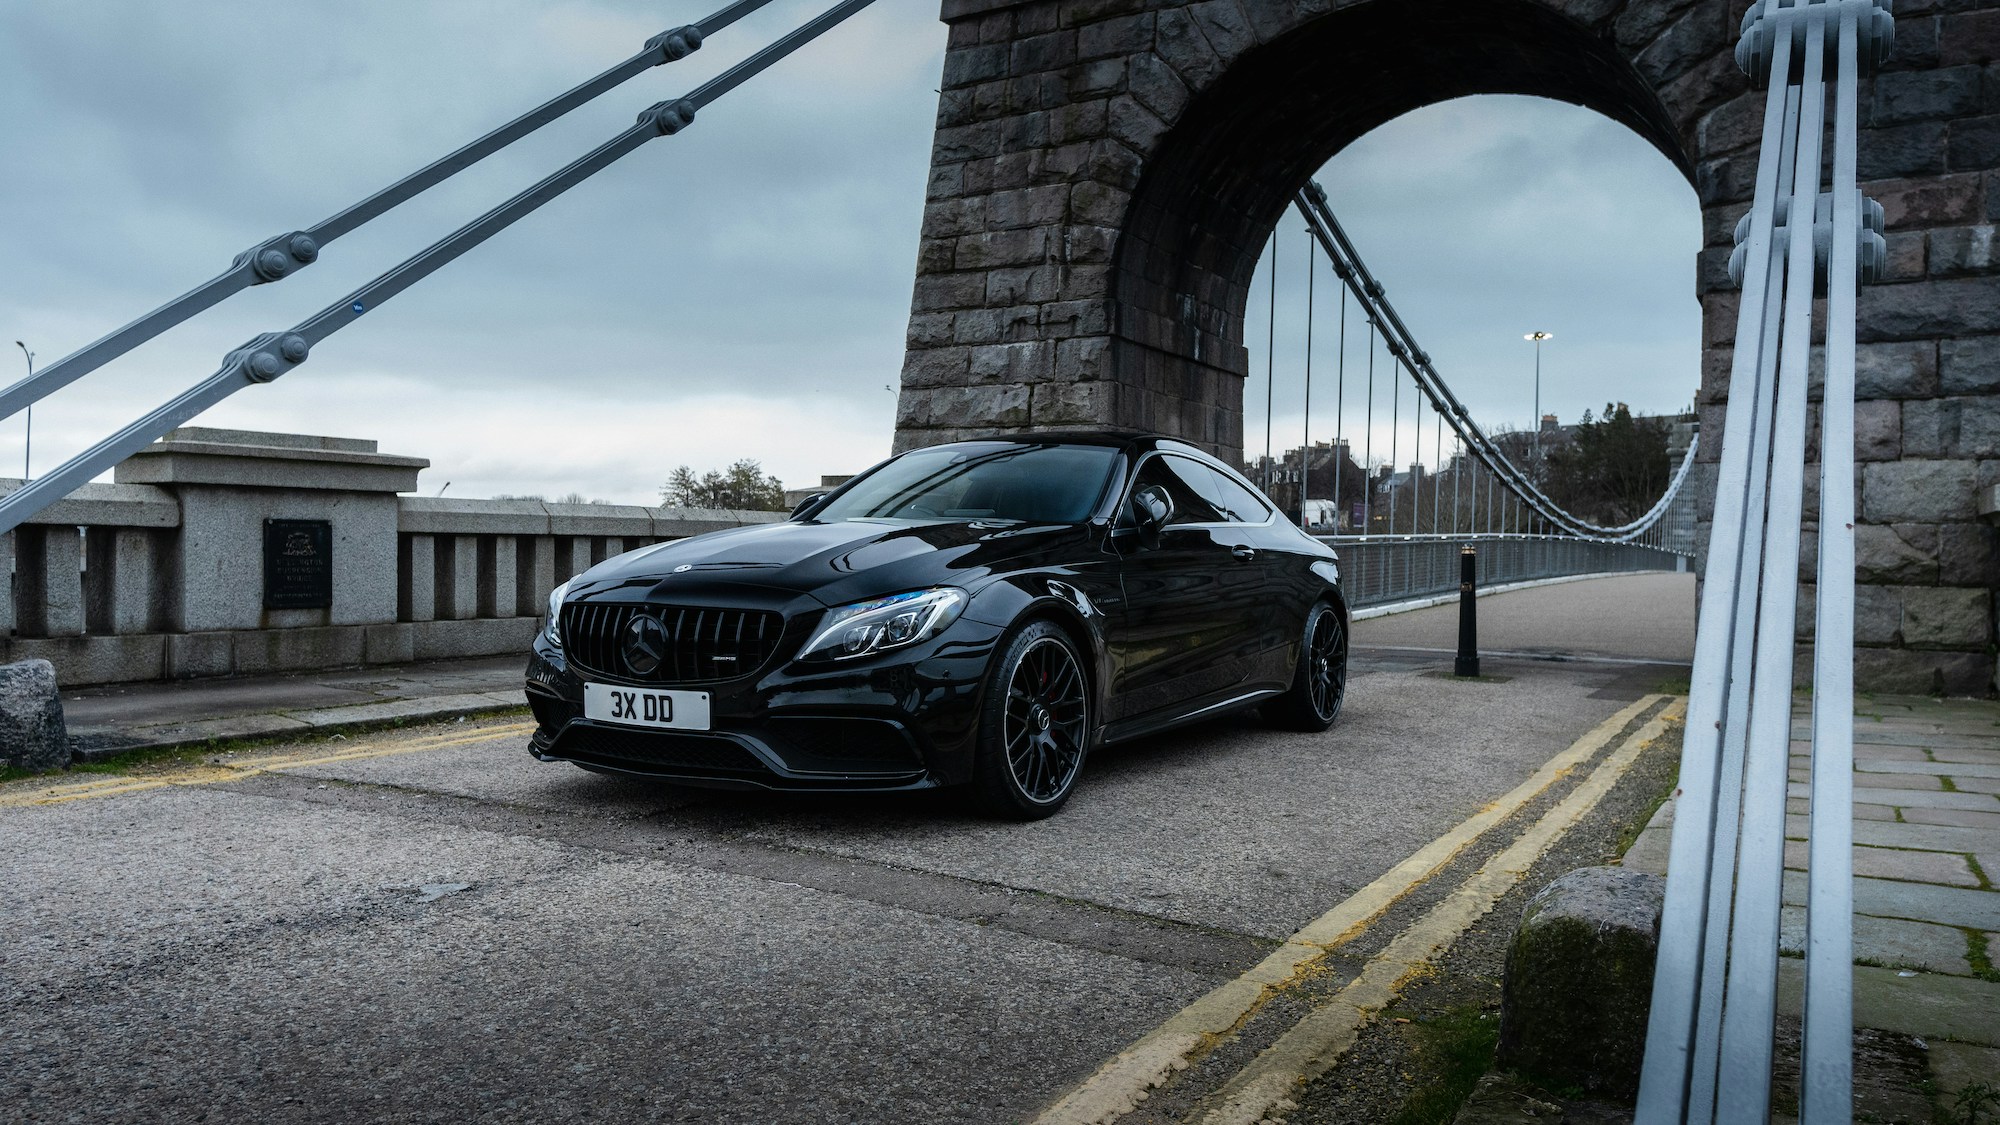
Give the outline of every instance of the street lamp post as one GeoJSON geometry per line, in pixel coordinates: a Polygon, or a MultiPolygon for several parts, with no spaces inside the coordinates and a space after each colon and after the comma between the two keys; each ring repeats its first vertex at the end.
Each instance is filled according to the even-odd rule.
{"type": "Polygon", "coordinates": [[[1532,439],[1532,460],[1537,484],[1541,481],[1541,461],[1539,447],[1539,441],[1542,424],[1542,413],[1540,407],[1541,366],[1540,361],[1542,342],[1554,338],[1551,332],[1537,331],[1524,336],[1525,340],[1532,341],[1535,345],[1535,374],[1534,407],[1532,439]]]}
{"type": "MultiPolygon", "coordinates": [[[[31,479],[30,465],[32,433],[32,404],[26,409],[26,435],[24,441],[24,482],[31,479]]],[[[28,378],[32,379],[34,372],[34,364],[35,354],[27,348],[24,342],[17,340],[17,345],[27,358],[28,378]]]]}

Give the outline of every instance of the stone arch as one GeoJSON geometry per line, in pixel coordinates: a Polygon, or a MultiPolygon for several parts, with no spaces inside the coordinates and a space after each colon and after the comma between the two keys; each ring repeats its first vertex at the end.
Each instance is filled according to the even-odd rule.
{"type": "Polygon", "coordinates": [[[1588,106],[1629,125],[1696,177],[1700,118],[1748,90],[1730,57],[1733,1],[1706,0],[946,0],[945,17],[952,26],[898,424],[899,449],[991,429],[1108,426],[1168,431],[1228,457],[1240,454],[1244,303],[1258,251],[1290,195],[1324,161],[1375,126],[1420,106],[1474,93],[1536,94],[1588,106]]]}
{"type": "Polygon", "coordinates": [[[1240,401],[1240,382],[1247,370],[1243,318],[1250,280],[1268,235],[1296,191],[1325,161],[1374,128],[1416,108],[1465,95],[1503,93],[1543,96],[1592,108],[1636,130],[1693,179],[1677,124],[1616,42],[1536,0],[1405,0],[1355,5],[1310,19],[1252,48],[1190,98],[1144,165],[1116,240],[1108,292],[1115,339],[1115,375],[1122,397],[1144,398],[1148,408],[1128,423],[1172,428],[1227,453],[1241,448],[1240,424],[1214,407],[1240,401]]]}

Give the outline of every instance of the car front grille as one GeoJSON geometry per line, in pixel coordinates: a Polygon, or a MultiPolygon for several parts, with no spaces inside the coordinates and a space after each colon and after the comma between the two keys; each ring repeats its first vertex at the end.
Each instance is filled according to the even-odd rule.
{"type": "Polygon", "coordinates": [[[724,680],[755,673],[773,658],[783,633],[783,616],[771,611],[622,604],[585,603],[564,606],[562,631],[564,647],[571,663],[580,669],[639,683],[672,684],[724,680]],[[643,616],[659,628],[643,627],[644,641],[635,640],[635,626],[643,616]]]}

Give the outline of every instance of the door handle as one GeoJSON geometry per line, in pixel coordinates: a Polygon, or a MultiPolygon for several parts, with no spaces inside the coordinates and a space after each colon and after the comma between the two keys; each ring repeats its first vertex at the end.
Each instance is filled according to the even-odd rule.
{"type": "Polygon", "coordinates": [[[1254,548],[1246,545],[1239,545],[1232,548],[1231,553],[1233,557],[1239,561],[1246,562],[1253,561],[1257,553],[1254,548]]]}

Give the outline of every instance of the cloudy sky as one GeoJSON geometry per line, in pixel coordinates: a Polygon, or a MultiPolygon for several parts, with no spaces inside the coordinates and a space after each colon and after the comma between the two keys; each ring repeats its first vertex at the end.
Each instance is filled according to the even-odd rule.
{"type": "MultiPolygon", "coordinates": [[[[648,503],[672,466],[715,467],[747,455],[795,486],[864,467],[888,452],[945,32],[934,0],[882,0],[846,25],[711,108],[682,136],[654,142],[315,349],[308,365],[211,410],[198,424],[376,438],[384,451],[430,457],[424,492],[582,494],[648,503]]],[[[647,37],[718,6],[629,0],[349,0],[327,3],[16,0],[0,12],[0,341],[24,340],[46,364],[214,274],[263,237],[312,224],[479,133],[635,52],[647,37]]],[[[1544,358],[1543,407],[1568,419],[1613,397],[1652,412],[1679,409],[1695,390],[1699,317],[1690,286],[1700,227],[1693,193],[1667,161],[1622,127],[1581,109],[1522,98],[1478,98],[1431,107],[1379,129],[1336,157],[1321,174],[1338,215],[1441,370],[1484,421],[1526,426],[1533,356],[1522,332],[1555,332],[1544,358]]],[[[681,63],[652,72],[332,246],[309,271],[246,293],[48,400],[35,411],[33,464],[37,474],[215,369],[222,354],[255,334],[288,327],[629,124],[638,109],[686,91],[822,6],[779,0],[681,63]]],[[[1275,426],[1282,447],[1303,429],[1304,227],[1291,216],[1280,227],[1275,426]]],[[[1322,271],[1314,358],[1315,436],[1331,431],[1337,303],[1322,271]]],[[[1265,356],[1255,330],[1245,445],[1262,450],[1265,356]]],[[[0,474],[20,472],[24,421],[0,421],[0,474]]],[[[1350,324],[1349,380],[1365,361],[1365,337],[1350,324]]],[[[1259,271],[1251,323],[1268,316],[1268,274],[1259,271]]],[[[8,381],[26,372],[18,348],[0,369],[8,381]]]]}

